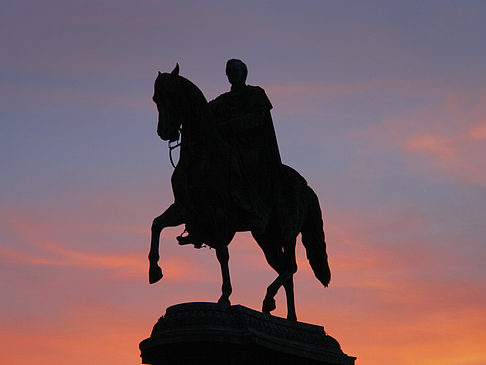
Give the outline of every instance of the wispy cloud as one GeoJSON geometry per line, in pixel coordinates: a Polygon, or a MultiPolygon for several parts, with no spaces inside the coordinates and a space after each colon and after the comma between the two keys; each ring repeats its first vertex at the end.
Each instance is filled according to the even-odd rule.
{"type": "Polygon", "coordinates": [[[274,113],[308,115],[324,115],[328,113],[327,109],[336,103],[345,100],[350,104],[347,108],[351,108],[351,100],[366,99],[373,105],[378,95],[385,95],[389,94],[400,95],[419,89],[419,93],[423,92],[425,82],[418,80],[382,79],[370,79],[365,81],[345,82],[338,83],[334,81],[327,82],[323,81],[312,83],[292,84],[284,85],[269,85],[265,89],[275,107],[274,113]]]}
{"type": "Polygon", "coordinates": [[[126,363],[129,358],[133,364],[139,361],[138,342],[148,335],[152,319],[139,312],[136,317],[125,312],[118,307],[79,305],[74,304],[73,312],[69,317],[61,319],[55,317],[48,323],[38,323],[34,320],[29,322],[29,326],[20,326],[13,323],[3,327],[0,331],[0,339],[8,351],[2,351],[2,361],[10,363],[29,363],[33,352],[39,364],[52,364],[58,362],[61,357],[77,363],[86,363],[100,365],[115,362],[126,363]],[[24,351],[25,341],[31,344],[30,351],[24,351]],[[24,341],[18,341],[20,337],[24,341]]]}
{"type": "Polygon", "coordinates": [[[139,253],[111,255],[96,253],[91,253],[69,249],[61,244],[57,244],[44,242],[39,242],[33,244],[43,249],[45,254],[34,254],[10,249],[0,248],[0,260],[5,263],[35,265],[41,265],[62,267],[81,268],[87,270],[99,269],[110,270],[115,270],[120,274],[124,276],[137,276],[146,269],[146,262],[142,260],[143,254],[139,253]]]}
{"type": "MultiPolygon", "coordinates": [[[[42,222],[30,223],[37,220],[33,217],[27,218],[28,214],[19,212],[17,214],[10,212],[2,225],[5,230],[10,232],[11,236],[19,240],[20,245],[6,245],[0,249],[0,262],[22,265],[38,265],[56,267],[74,268],[84,270],[102,270],[117,276],[130,277],[139,277],[148,274],[148,262],[147,255],[150,243],[147,241],[143,251],[133,250],[117,253],[106,252],[106,247],[102,250],[96,250],[96,246],[103,247],[102,240],[105,232],[110,232],[115,236],[122,236],[128,233],[148,237],[149,227],[142,229],[135,226],[129,227],[93,221],[87,217],[82,221],[75,219],[75,222],[53,222],[47,217],[41,218],[42,222]],[[75,232],[87,230],[97,233],[101,237],[89,244],[78,238],[75,232]]],[[[160,239],[172,238],[174,244],[167,257],[163,257],[161,264],[166,275],[173,282],[196,282],[207,281],[204,267],[191,257],[181,257],[182,253],[173,251],[177,247],[174,235],[174,230],[167,230],[160,239]]],[[[161,255],[166,254],[167,249],[163,247],[161,255]]]]}
{"type": "Polygon", "coordinates": [[[483,157],[486,153],[486,110],[484,103],[486,92],[482,92],[466,95],[452,91],[443,92],[439,103],[413,110],[409,110],[402,114],[388,117],[360,134],[359,139],[365,138],[371,149],[386,149],[393,148],[404,152],[405,160],[410,167],[411,171],[419,172],[423,174],[438,173],[459,182],[484,186],[486,182],[486,163],[483,157]]]}

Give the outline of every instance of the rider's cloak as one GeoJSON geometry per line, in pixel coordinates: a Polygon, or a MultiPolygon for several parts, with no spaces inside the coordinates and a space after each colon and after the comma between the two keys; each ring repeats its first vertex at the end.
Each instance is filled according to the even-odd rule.
{"type": "Polygon", "coordinates": [[[229,190],[233,201],[242,213],[244,222],[257,231],[263,231],[268,221],[269,214],[274,198],[273,189],[274,183],[281,165],[281,160],[273,123],[270,112],[272,105],[261,87],[246,85],[241,88],[223,94],[209,103],[209,105],[221,133],[227,143],[229,156],[229,190]]]}

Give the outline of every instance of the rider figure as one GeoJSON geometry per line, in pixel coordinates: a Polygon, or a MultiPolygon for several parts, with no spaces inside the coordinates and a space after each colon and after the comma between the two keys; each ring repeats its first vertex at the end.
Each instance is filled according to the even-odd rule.
{"type": "MultiPolygon", "coordinates": [[[[231,90],[221,95],[208,104],[213,114],[222,136],[229,146],[229,180],[231,198],[238,211],[239,221],[241,225],[241,230],[251,230],[257,234],[263,233],[267,225],[273,198],[273,182],[276,178],[281,162],[278,146],[270,111],[272,106],[263,89],[257,86],[246,85],[247,67],[241,60],[231,59],[226,63],[226,74],[231,85],[231,90]]],[[[197,247],[202,246],[188,226],[189,236],[178,238],[180,244],[193,244],[197,247]]]]}

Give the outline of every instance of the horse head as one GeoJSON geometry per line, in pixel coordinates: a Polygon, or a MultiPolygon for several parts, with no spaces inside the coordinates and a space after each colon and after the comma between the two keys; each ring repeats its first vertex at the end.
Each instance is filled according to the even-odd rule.
{"type": "Polygon", "coordinates": [[[182,104],[183,100],[182,95],[182,77],[179,76],[179,67],[178,63],[171,73],[159,73],[155,81],[153,98],[158,110],[158,120],[157,133],[161,139],[171,141],[169,142],[176,141],[179,137],[179,132],[183,117],[183,111],[184,109],[182,104]]]}

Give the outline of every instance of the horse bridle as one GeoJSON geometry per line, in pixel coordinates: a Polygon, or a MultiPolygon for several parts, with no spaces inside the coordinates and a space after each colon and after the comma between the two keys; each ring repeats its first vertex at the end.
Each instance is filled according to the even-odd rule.
{"type": "Polygon", "coordinates": [[[169,158],[170,162],[174,169],[176,166],[174,163],[172,155],[172,151],[177,148],[181,146],[181,127],[179,127],[178,130],[178,139],[174,141],[168,141],[169,154],[169,158]],[[170,144],[174,142],[176,143],[172,145],[170,144]]]}

